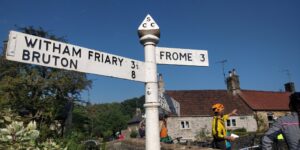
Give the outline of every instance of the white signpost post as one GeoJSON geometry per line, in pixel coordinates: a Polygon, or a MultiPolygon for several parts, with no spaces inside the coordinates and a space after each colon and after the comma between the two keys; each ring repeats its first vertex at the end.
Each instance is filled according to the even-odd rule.
{"type": "Polygon", "coordinates": [[[159,122],[159,109],[160,104],[158,98],[158,93],[157,72],[157,68],[155,52],[156,45],[159,41],[160,33],[159,27],[149,14],[141,24],[138,29],[138,34],[141,42],[144,46],[145,55],[146,79],[147,81],[145,87],[145,104],[144,104],[146,116],[146,132],[145,136],[146,144],[146,150],[159,150],[160,148],[159,122]]]}
{"type": "Polygon", "coordinates": [[[106,76],[130,80],[142,82],[146,82],[145,89],[145,102],[144,106],[146,111],[146,150],[160,150],[159,124],[159,120],[158,116],[160,104],[158,97],[157,68],[157,64],[189,65],[196,66],[208,66],[208,53],[204,50],[195,50],[185,49],[156,47],[160,37],[160,32],[159,27],[149,14],[141,24],[138,29],[138,34],[140,39],[140,43],[144,45],[145,57],[145,62],[135,60],[90,49],[48,39],[13,31],[10,32],[6,52],[6,58],[9,60],[31,64],[62,69],[82,72],[106,76]]]}

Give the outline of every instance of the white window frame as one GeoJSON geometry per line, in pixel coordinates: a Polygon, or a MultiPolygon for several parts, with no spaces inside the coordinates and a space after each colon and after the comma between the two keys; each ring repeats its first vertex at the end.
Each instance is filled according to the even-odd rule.
{"type": "Polygon", "coordinates": [[[236,127],[237,125],[237,119],[233,118],[235,119],[228,119],[226,123],[226,126],[231,127],[236,127]],[[229,121],[229,125],[228,123],[229,121]],[[234,121],[233,122],[233,120],[234,120],[234,121]],[[234,122],[236,123],[233,123],[234,122]]]}
{"type": "Polygon", "coordinates": [[[191,122],[188,120],[180,120],[179,125],[180,123],[180,129],[191,129],[191,122]]]}
{"type": "Polygon", "coordinates": [[[231,119],[231,125],[232,127],[236,127],[237,125],[237,120],[235,119],[231,119]],[[233,122],[233,120],[234,120],[234,121],[233,122]]]}

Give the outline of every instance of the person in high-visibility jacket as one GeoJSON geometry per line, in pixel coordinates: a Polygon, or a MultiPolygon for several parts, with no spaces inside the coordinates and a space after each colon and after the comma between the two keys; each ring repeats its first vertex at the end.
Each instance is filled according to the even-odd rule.
{"type": "Polygon", "coordinates": [[[234,109],[231,113],[224,115],[224,105],[219,103],[212,105],[212,109],[214,113],[214,115],[212,123],[212,128],[213,144],[214,148],[218,148],[224,150],[226,150],[226,140],[229,141],[234,141],[234,137],[230,136],[226,136],[227,132],[225,124],[225,123],[231,115],[236,115],[237,109],[234,109]]]}

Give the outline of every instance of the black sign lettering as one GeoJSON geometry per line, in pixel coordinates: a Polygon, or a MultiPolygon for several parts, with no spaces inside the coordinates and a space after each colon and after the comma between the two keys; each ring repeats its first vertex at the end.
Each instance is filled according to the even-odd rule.
{"type": "Polygon", "coordinates": [[[29,60],[30,58],[30,52],[28,50],[24,49],[23,52],[22,56],[22,60],[29,60]]]}
{"type": "Polygon", "coordinates": [[[93,51],[89,51],[88,54],[88,58],[90,61],[91,57],[93,57],[93,51]]]}
{"type": "MultiPolygon", "coordinates": [[[[93,60],[100,62],[100,53],[97,53],[96,51],[95,55],[95,59],[93,60]]],[[[102,58],[103,58],[103,57],[102,56],[102,58]]]]}
{"type": "Polygon", "coordinates": [[[57,66],[57,59],[61,58],[58,56],[51,56],[53,57],[55,61],[54,62],[55,66],[57,66]]]}
{"type": "Polygon", "coordinates": [[[135,79],[136,77],[135,71],[132,71],[132,78],[135,79]]]}
{"type": "Polygon", "coordinates": [[[178,61],[176,60],[183,61],[181,60],[186,61],[193,61],[192,58],[192,53],[186,53],[176,52],[160,51],[159,56],[159,57],[162,61],[163,59],[167,60],[171,60],[178,61]]]}
{"type": "Polygon", "coordinates": [[[44,40],[44,42],[46,45],[46,51],[50,50],[49,49],[49,44],[51,44],[51,41],[44,40]]]}
{"type": "Polygon", "coordinates": [[[32,61],[33,63],[35,58],[36,60],[39,64],[40,54],[41,53],[34,51],[33,50],[32,61]]]}
{"type": "Polygon", "coordinates": [[[111,64],[110,57],[107,55],[104,63],[108,63],[111,64]]]}
{"type": "Polygon", "coordinates": [[[122,65],[122,63],[124,59],[122,58],[118,58],[120,65],[121,67],[122,65]]]}
{"type": "Polygon", "coordinates": [[[185,53],[179,53],[180,57],[180,60],[185,59],[183,60],[187,61],[187,54],[185,53]]]}
{"type": "Polygon", "coordinates": [[[164,52],[165,51],[160,51],[160,59],[162,59],[164,55],[163,56],[164,52]]]}
{"type": "Polygon", "coordinates": [[[70,57],[70,52],[68,46],[65,46],[65,48],[62,53],[63,54],[68,54],[70,57]]]}
{"type": "Polygon", "coordinates": [[[174,52],[172,55],[172,59],[174,60],[178,60],[178,53],[174,52]]]}
{"type": "Polygon", "coordinates": [[[62,59],[61,57],[61,64],[63,67],[67,67],[69,62],[68,61],[67,59],[63,57],[62,59]]]}
{"type": "Polygon", "coordinates": [[[112,65],[117,65],[117,59],[118,61],[117,57],[114,57],[113,55],[112,60],[112,65]]]}
{"type": "Polygon", "coordinates": [[[204,54],[200,54],[201,58],[200,61],[203,62],[205,61],[205,55],[204,54]]]}
{"type": "Polygon", "coordinates": [[[81,50],[80,48],[76,49],[76,47],[66,45],[66,44],[62,44],[58,42],[53,42],[46,40],[34,38],[29,38],[31,37],[24,36],[25,38],[25,42],[27,47],[32,49],[36,47],[40,50],[48,51],[50,50],[54,53],[60,54],[77,57],[81,58],[81,50]],[[65,45],[64,48],[63,45],[65,45]]]}
{"type": "Polygon", "coordinates": [[[75,48],[74,46],[72,49],[73,50],[72,53],[73,51],[72,56],[77,56],[78,58],[78,55],[80,59],[81,57],[81,51],[80,47],[77,51],[75,48]]]}
{"type": "Polygon", "coordinates": [[[44,64],[49,64],[50,62],[50,55],[47,55],[48,57],[47,61],[45,57],[46,57],[46,54],[43,54],[42,56],[42,60],[44,64]]]}
{"type": "Polygon", "coordinates": [[[188,53],[188,61],[192,61],[192,53],[188,53]]]}
{"type": "Polygon", "coordinates": [[[25,38],[25,39],[27,47],[30,48],[28,47],[34,48],[37,41],[37,39],[34,40],[34,43],[30,37],[29,41],[26,35],[25,38]]]}
{"type": "Polygon", "coordinates": [[[169,60],[167,59],[172,60],[171,57],[171,53],[170,52],[166,52],[166,60],[169,60]]]}
{"type": "Polygon", "coordinates": [[[61,54],[61,43],[60,45],[59,43],[57,47],[55,43],[53,43],[53,51],[54,53],[57,49],[59,54],[60,52],[61,54]]]}
{"type": "Polygon", "coordinates": [[[76,70],[78,65],[78,60],[74,61],[73,59],[70,59],[70,68],[74,67],[76,70]]]}

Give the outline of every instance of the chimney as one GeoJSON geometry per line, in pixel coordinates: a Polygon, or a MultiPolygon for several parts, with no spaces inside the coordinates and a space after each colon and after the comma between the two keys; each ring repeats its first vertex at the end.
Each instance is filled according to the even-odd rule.
{"type": "Polygon", "coordinates": [[[142,114],[141,109],[140,108],[136,108],[136,114],[134,115],[139,116],[143,115],[142,114]]]}
{"type": "Polygon", "coordinates": [[[293,82],[289,82],[283,85],[285,86],[285,91],[287,92],[291,92],[291,93],[295,92],[295,87],[293,82]]]}
{"type": "Polygon", "coordinates": [[[163,94],[165,91],[164,84],[165,86],[163,79],[162,74],[159,74],[158,83],[158,92],[159,94],[163,94]]]}
{"type": "Polygon", "coordinates": [[[233,93],[234,95],[240,91],[240,87],[239,76],[237,74],[235,69],[231,70],[233,71],[229,71],[229,77],[227,77],[226,81],[227,85],[227,89],[228,91],[233,93]]]}

